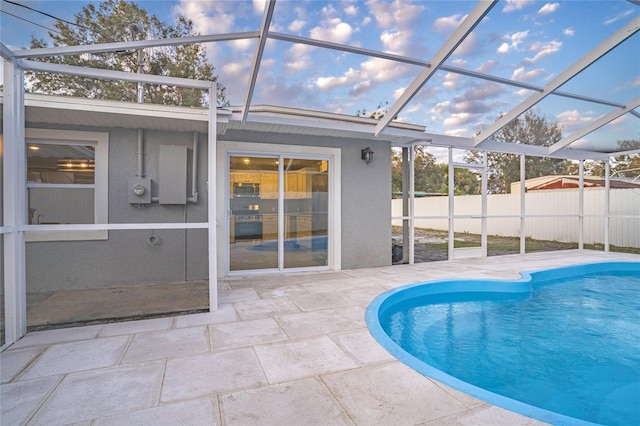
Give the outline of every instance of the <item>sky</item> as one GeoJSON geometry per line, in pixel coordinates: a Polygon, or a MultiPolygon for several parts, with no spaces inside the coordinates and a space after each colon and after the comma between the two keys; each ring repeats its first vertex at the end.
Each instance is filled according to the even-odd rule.
{"type": "MultiPolygon", "coordinates": [[[[446,61],[447,66],[485,73],[538,86],[543,86],[633,19],[640,15],[640,6],[623,0],[582,0],[560,1],[507,0],[498,2],[471,34],[446,61]]],[[[354,115],[360,112],[390,107],[421,71],[421,67],[360,55],[317,48],[269,39],[264,53],[252,103],[285,106],[354,115]]],[[[475,5],[476,1],[359,1],[279,0],[276,4],[270,31],[346,44],[429,61],[475,5]]],[[[531,91],[439,70],[398,115],[398,120],[426,126],[428,132],[469,137],[492,124],[498,117],[523,101],[531,91]]],[[[562,91],[625,104],[640,94],[640,33],[636,34],[564,85],[562,91]]],[[[259,30],[265,0],[242,1],[142,0],[138,4],[167,23],[174,23],[180,14],[193,20],[196,31],[202,35],[259,30]]],[[[206,44],[208,57],[227,92],[232,106],[243,102],[256,44],[255,39],[206,44]]],[[[31,35],[47,39],[47,30],[39,26],[53,28],[54,19],[2,1],[0,18],[2,43],[13,49],[28,46],[31,35]]],[[[565,136],[611,110],[608,106],[550,95],[536,106],[537,113],[560,125],[565,136]]],[[[627,114],[614,122],[583,138],[571,146],[600,149],[619,140],[640,138],[640,119],[627,114]]],[[[73,22],[73,16],[89,1],[24,1],[20,3],[73,22]]]]}

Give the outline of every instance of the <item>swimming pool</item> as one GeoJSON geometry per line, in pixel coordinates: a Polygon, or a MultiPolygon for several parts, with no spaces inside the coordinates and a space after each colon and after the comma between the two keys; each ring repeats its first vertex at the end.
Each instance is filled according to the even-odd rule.
{"type": "Polygon", "coordinates": [[[523,273],[521,280],[456,280],[419,283],[392,290],[377,297],[367,309],[366,318],[371,333],[393,356],[423,374],[495,405],[553,424],[640,424],[638,397],[640,391],[640,262],[606,262],[523,273]]]}

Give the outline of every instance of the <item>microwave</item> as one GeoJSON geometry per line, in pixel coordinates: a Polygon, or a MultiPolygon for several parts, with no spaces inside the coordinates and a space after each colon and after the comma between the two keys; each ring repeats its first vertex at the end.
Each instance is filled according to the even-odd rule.
{"type": "Polygon", "coordinates": [[[260,198],[260,184],[256,183],[233,183],[233,198],[260,198]]]}

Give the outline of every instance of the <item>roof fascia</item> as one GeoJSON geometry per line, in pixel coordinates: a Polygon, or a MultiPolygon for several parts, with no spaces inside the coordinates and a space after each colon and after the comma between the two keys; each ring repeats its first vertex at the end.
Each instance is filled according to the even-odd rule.
{"type": "Polygon", "coordinates": [[[206,81],[173,77],[169,77],[145,74],[132,73],[102,69],[83,67],[20,59],[17,64],[22,68],[26,70],[57,73],[92,78],[98,78],[110,80],[116,80],[132,82],[143,82],[149,84],[153,84],[175,86],[205,90],[209,90],[211,86],[210,82],[206,81]]]}
{"type": "MultiPolygon", "coordinates": [[[[386,141],[389,138],[406,138],[410,141],[414,141],[422,138],[423,134],[420,130],[390,129],[382,135],[377,137],[373,136],[374,123],[369,124],[330,120],[323,120],[303,118],[298,118],[256,114],[250,111],[245,122],[297,127],[302,127],[354,133],[361,135],[357,136],[366,139],[370,139],[386,141]]],[[[231,121],[242,122],[241,114],[234,113],[231,117],[231,121]]]]}
{"type": "MultiPolygon", "coordinates": [[[[327,112],[279,106],[263,105],[252,105],[250,108],[250,113],[255,114],[266,114],[295,117],[296,118],[304,117],[313,119],[328,120],[335,122],[346,122],[358,124],[376,125],[378,121],[371,118],[356,116],[352,116],[327,112]]],[[[425,126],[401,122],[394,122],[388,127],[406,130],[424,132],[425,126]]],[[[235,112],[241,112],[243,108],[238,108],[235,112]]]]}
{"type": "Polygon", "coordinates": [[[507,124],[535,105],[569,80],[634,34],[640,29],[640,17],[637,17],[624,26],[602,43],[588,53],[571,66],[566,69],[544,86],[542,92],[533,94],[486,129],[474,137],[476,147],[483,143],[507,124]]]}
{"type": "Polygon", "coordinates": [[[596,130],[623,115],[630,110],[632,110],[640,105],[640,96],[631,101],[622,108],[614,110],[606,114],[595,120],[585,127],[562,139],[549,147],[549,153],[553,153],[567,146],[586,135],[596,130]]]}
{"type": "Polygon", "coordinates": [[[115,52],[148,48],[170,46],[191,44],[257,38],[260,34],[256,31],[251,32],[243,32],[223,34],[170,38],[166,39],[146,40],[95,44],[47,48],[25,49],[15,50],[13,55],[17,58],[29,58],[86,54],[87,53],[115,52]]]}
{"type": "MultiPolygon", "coordinates": [[[[200,121],[204,122],[208,121],[209,115],[208,109],[201,109],[180,107],[154,104],[144,104],[129,102],[123,102],[103,100],[92,100],[88,102],[85,98],[72,97],[68,96],[55,96],[27,93],[25,96],[25,106],[30,107],[45,108],[65,110],[78,110],[90,112],[97,112],[111,114],[126,114],[136,116],[140,116],[158,118],[168,118],[193,121],[200,121]]],[[[228,118],[231,114],[229,110],[217,109],[217,121],[221,123],[228,122],[228,118]]]]}
{"type": "Polygon", "coordinates": [[[480,1],[442,46],[434,56],[430,67],[423,69],[420,73],[398,99],[376,126],[375,135],[379,135],[382,131],[412,99],[455,50],[466,38],[493,7],[497,2],[497,0],[491,1],[480,1]]]}
{"type": "Polygon", "coordinates": [[[245,123],[246,121],[258,74],[267,40],[268,33],[270,24],[273,16],[276,0],[269,0],[265,7],[260,29],[258,43],[255,50],[247,90],[243,104],[242,119],[242,123],[245,123]]]}

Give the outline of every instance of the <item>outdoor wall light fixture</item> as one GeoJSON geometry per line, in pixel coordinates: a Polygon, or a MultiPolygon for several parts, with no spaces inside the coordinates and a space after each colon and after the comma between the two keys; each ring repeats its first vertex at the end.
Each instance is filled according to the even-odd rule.
{"type": "Polygon", "coordinates": [[[373,158],[374,151],[369,148],[371,147],[367,147],[367,148],[361,150],[361,158],[366,164],[370,164],[372,162],[373,158]]]}

